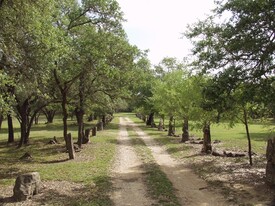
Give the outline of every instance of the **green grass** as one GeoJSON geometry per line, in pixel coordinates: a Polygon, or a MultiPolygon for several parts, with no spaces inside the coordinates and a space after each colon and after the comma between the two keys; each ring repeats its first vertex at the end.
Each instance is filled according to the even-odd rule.
{"type": "Polygon", "coordinates": [[[144,163],[146,172],[145,179],[146,177],[146,184],[150,194],[150,196],[158,202],[157,205],[168,206],[179,206],[180,204],[175,194],[175,189],[174,189],[172,184],[167,177],[164,172],[162,172],[160,168],[156,163],[153,157],[149,148],[147,147],[142,139],[138,137],[138,135],[133,131],[128,128],[129,137],[131,138],[132,144],[133,144],[138,155],[144,163]]]}
{"type": "MultiPolygon", "coordinates": [[[[247,140],[245,128],[243,124],[239,123],[235,124],[234,128],[229,128],[228,124],[224,123],[219,124],[213,124],[211,127],[211,136],[212,140],[219,140],[223,143],[219,145],[214,145],[218,148],[221,147],[227,150],[232,150],[247,151],[247,140]]],[[[146,131],[147,134],[153,137],[157,140],[162,144],[167,146],[168,150],[176,156],[181,156],[187,149],[188,151],[188,146],[177,143],[181,140],[181,137],[172,137],[167,138],[167,132],[161,132],[156,129],[147,127],[142,120],[136,118],[134,114],[128,113],[124,116],[129,116],[133,121],[139,125],[139,127],[146,131]]],[[[274,126],[269,122],[264,123],[250,123],[249,128],[251,137],[252,149],[255,153],[260,154],[265,154],[266,148],[266,143],[269,138],[275,137],[274,126]]],[[[202,130],[192,129],[192,126],[190,130],[190,135],[198,138],[202,138],[202,130]]],[[[176,133],[180,136],[182,132],[181,126],[178,120],[176,128],[176,133]]],[[[156,123],[158,123],[158,119],[155,119],[156,123]]]]}
{"type": "MultiPolygon", "coordinates": [[[[84,145],[82,150],[76,153],[76,160],[69,160],[68,155],[65,151],[65,145],[62,136],[62,120],[58,117],[53,124],[47,125],[43,123],[34,125],[30,137],[30,145],[22,147],[18,149],[15,144],[11,145],[7,145],[7,126],[5,121],[0,132],[0,157],[1,161],[0,170],[0,187],[4,187],[9,185],[13,185],[16,177],[23,173],[35,171],[39,172],[43,181],[67,181],[77,183],[81,183],[85,185],[87,191],[91,191],[89,198],[79,196],[77,203],[70,202],[70,205],[86,205],[87,201],[91,205],[113,205],[107,194],[111,186],[109,175],[109,171],[115,152],[116,144],[113,143],[116,139],[118,132],[118,118],[116,118],[108,125],[106,130],[98,132],[96,137],[91,137],[91,143],[84,145]],[[18,160],[25,152],[30,152],[34,159],[30,162],[18,160]],[[47,144],[55,135],[61,144],[51,145],[47,144]]],[[[75,121],[69,121],[69,131],[72,135],[75,143],[77,140],[77,129],[75,121]]],[[[14,121],[15,132],[15,137],[19,136],[18,122],[14,121]]],[[[86,126],[90,128],[93,123],[87,123],[86,126]]],[[[52,204],[58,204],[53,201],[52,204]]]]}

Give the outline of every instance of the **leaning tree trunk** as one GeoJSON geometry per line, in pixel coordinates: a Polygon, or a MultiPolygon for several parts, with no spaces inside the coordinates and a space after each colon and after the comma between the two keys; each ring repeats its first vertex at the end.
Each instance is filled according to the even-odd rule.
{"type": "Polygon", "coordinates": [[[175,134],[174,119],[174,117],[172,116],[170,116],[168,130],[168,136],[174,136],[175,134]]]}
{"type": "Polygon", "coordinates": [[[209,122],[205,122],[203,129],[203,146],[201,152],[204,153],[210,153],[212,152],[211,139],[210,127],[210,123],[209,122]]]}
{"type": "Polygon", "coordinates": [[[14,141],[14,131],[12,118],[11,114],[9,114],[7,115],[8,129],[8,143],[13,143],[14,141]]]}
{"type": "MultiPolygon", "coordinates": [[[[41,109],[41,108],[45,106],[41,106],[41,107],[34,111],[33,114],[32,114],[30,119],[28,118],[27,117],[28,122],[27,120],[27,124],[26,137],[28,143],[29,139],[31,128],[35,118],[36,118],[36,117],[38,113],[41,109]]],[[[29,112],[28,115],[29,116],[30,116],[29,112]]]]}
{"type": "Polygon", "coordinates": [[[182,131],[183,131],[182,136],[181,142],[184,142],[189,140],[189,124],[188,119],[186,116],[184,119],[182,131]]]}
{"type": "Polygon", "coordinates": [[[248,143],[248,149],[249,161],[251,166],[253,165],[252,156],[252,150],[251,141],[249,129],[248,125],[248,121],[247,112],[245,108],[243,111],[245,113],[243,113],[245,128],[246,128],[246,132],[248,143]]]}

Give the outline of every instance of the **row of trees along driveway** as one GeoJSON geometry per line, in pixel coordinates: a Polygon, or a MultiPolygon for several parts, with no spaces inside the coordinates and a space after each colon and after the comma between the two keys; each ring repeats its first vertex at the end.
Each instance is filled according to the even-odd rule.
{"type": "Polygon", "coordinates": [[[202,152],[211,152],[211,140],[210,125],[223,120],[228,122],[232,126],[237,122],[242,122],[245,126],[248,143],[249,164],[252,165],[252,149],[249,128],[249,120],[274,117],[275,111],[274,103],[275,91],[274,75],[275,25],[274,1],[248,1],[230,0],[216,2],[216,8],[207,18],[189,26],[184,36],[190,39],[193,45],[192,54],[192,61],[182,62],[174,58],[165,58],[154,68],[153,72],[148,70],[145,76],[149,80],[142,88],[138,88],[136,92],[136,111],[142,114],[144,119],[149,114],[151,122],[147,125],[153,125],[152,115],[159,114],[170,119],[169,124],[168,135],[173,135],[173,122],[175,118],[183,121],[183,128],[182,141],[188,140],[188,119],[197,122],[204,132],[205,142],[202,152]]]}
{"type": "MultiPolygon", "coordinates": [[[[66,143],[67,132],[68,105],[74,108],[78,123],[78,142],[81,147],[84,130],[83,125],[83,117],[86,111],[93,112],[91,108],[100,108],[101,113],[113,112],[116,103],[120,100],[129,96],[128,87],[134,82],[130,80],[134,75],[137,62],[142,58],[141,53],[136,47],[129,44],[121,25],[123,18],[118,3],[113,0],[84,0],[80,2],[73,0],[63,0],[59,1],[49,0],[42,0],[34,1],[30,0],[8,1],[2,0],[0,4],[0,52],[1,102],[1,117],[14,115],[19,120],[21,130],[19,147],[28,143],[32,124],[38,113],[43,110],[47,114],[54,114],[52,105],[60,104],[62,110],[64,130],[63,136],[66,143]]],[[[10,134],[9,142],[13,142],[12,131],[12,125],[9,124],[10,134]]]]}

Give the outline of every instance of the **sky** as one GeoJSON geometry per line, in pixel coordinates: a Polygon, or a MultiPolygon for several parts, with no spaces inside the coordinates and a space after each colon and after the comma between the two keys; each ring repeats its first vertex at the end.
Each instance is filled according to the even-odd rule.
{"type": "Polygon", "coordinates": [[[182,35],[186,30],[186,26],[206,17],[214,7],[214,0],[117,0],[124,14],[124,17],[127,21],[123,23],[124,28],[127,34],[130,43],[137,46],[140,50],[145,50],[149,49],[148,57],[153,65],[157,64],[165,57],[175,57],[179,60],[183,60],[191,54],[192,43],[182,35]]]}

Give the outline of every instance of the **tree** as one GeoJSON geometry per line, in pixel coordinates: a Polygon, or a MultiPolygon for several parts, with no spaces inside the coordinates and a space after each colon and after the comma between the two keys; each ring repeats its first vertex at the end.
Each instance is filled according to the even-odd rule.
{"type": "Polygon", "coordinates": [[[129,81],[131,81],[132,85],[130,89],[132,93],[131,96],[132,96],[130,104],[130,108],[141,115],[143,120],[147,125],[151,125],[152,121],[153,120],[152,115],[156,112],[153,107],[153,103],[149,100],[152,95],[152,88],[154,84],[155,79],[154,72],[151,68],[151,64],[147,56],[147,51],[143,51],[138,55],[139,57],[136,61],[134,72],[132,76],[129,81]],[[147,116],[150,115],[151,113],[151,122],[146,121],[148,120],[147,116]]]}
{"type": "MultiPolygon", "coordinates": [[[[93,28],[86,28],[87,32],[83,32],[82,38],[78,43],[80,54],[79,59],[81,59],[81,68],[85,71],[85,75],[79,77],[77,89],[78,97],[75,113],[76,112],[79,125],[79,145],[81,144],[80,141],[83,137],[83,116],[85,112],[85,108],[101,101],[101,98],[106,99],[104,107],[108,107],[108,100],[114,101],[117,98],[124,98],[128,96],[127,91],[128,85],[130,85],[129,78],[132,73],[134,59],[137,54],[137,49],[129,44],[124,36],[118,36],[115,34],[107,32],[98,32],[93,28]]],[[[104,118],[106,114],[102,114],[104,118]]]]}
{"type": "MultiPolygon", "coordinates": [[[[83,0],[81,6],[74,1],[64,1],[60,8],[61,13],[58,20],[58,27],[62,35],[64,45],[68,48],[56,61],[56,66],[53,70],[53,75],[61,95],[61,101],[63,117],[63,135],[66,142],[67,134],[67,121],[68,115],[67,106],[69,93],[72,86],[76,83],[78,79],[83,77],[87,70],[88,69],[92,68],[87,65],[83,66],[79,57],[78,43],[81,38],[82,33],[82,28],[90,28],[94,30],[93,33],[102,31],[119,32],[120,23],[122,16],[117,2],[112,0],[106,1],[99,0],[95,1],[83,0]]],[[[83,112],[80,108],[77,113],[83,116],[83,112]]]]}
{"type": "Polygon", "coordinates": [[[176,115],[177,117],[179,101],[180,102],[182,101],[178,95],[177,91],[176,90],[176,85],[178,81],[182,82],[183,74],[182,70],[174,70],[176,71],[171,71],[171,72],[164,75],[162,79],[155,80],[155,84],[152,90],[153,96],[150,98],[156,110],[161,114],[169,116],[169,121],[168,136],[172,136],[175,135],[174,118],[176,115]]]}
{"type": "MultiPolygon", "coordinates": [[[[250,144],[248,125],[248,112],[255,103],[252,97],[255,97],[255,87],[264,82],[271,82],[267,79],[273,79],[274,61],[274,46],[275,40],[274,29],[275,15],[272,6],[274,1],[248,1],[230,0],[228,1],[219,1],[216,8],[211,16],[205,20],[199,22],[194,25],[190,26],[186,36],[192,40],[194,45],[193,53],[197,58],[193,65],[200,69],[203,72],[209,72],[214,71],[215,81],[216,87],[208,87],[211,98],[210,104],[212,108],[216,108],[220,114],[234,108],[242,108],[242,120],[246,127],[249,146],[250,144]],[[225,21],[217,21],[218,17],[225,21]]],[[[251,151],[251,145],[249,148],[250,164],[252,164],[251,151]]],[[[270,98],[270,95],[265,96],[270,98]]]]}
{"type": "Polygon", "coordinates": [[[51,19],[53,18],[53,13],[55,10],[55,3],[49,0],[50,1],[40,1],[35,3],[31,1],[18,1],[11,3],[4,1],[1,6],[1,19],[0,23],[2,29],[0,33],[0,36],[2,47],[1,69],[11,78],[15,85],[7,86],[11,96],[14,96],[16,101],[15,107],[17,116],[20,122],[21,134],[19,146],[28,143],[29,135],[32,122],[36,114],[45,104],[47,98],[45,94],[46,83],[47,73],[49,58],[52,55],[49,53],[50,45],[53,34],[53,27],[51,19]]]}

